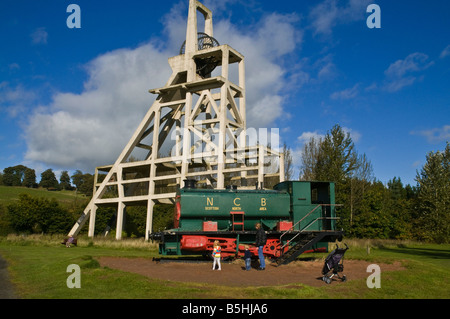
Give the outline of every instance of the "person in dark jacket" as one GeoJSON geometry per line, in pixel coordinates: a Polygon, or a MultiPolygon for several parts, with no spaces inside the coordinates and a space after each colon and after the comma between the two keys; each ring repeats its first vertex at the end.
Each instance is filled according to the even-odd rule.
{"type": "Polygon", "coordinates": [[[265,261],[263,253],[263,248],[266,243],[267,239],[266,234],[262,227],[260,223],[256,223],[255,227],[257,231],[256,234],[255,244],[258,248],[258,254],[260,263],[260,267],[259,270],[264,270],[265,268],[265,261]]]}

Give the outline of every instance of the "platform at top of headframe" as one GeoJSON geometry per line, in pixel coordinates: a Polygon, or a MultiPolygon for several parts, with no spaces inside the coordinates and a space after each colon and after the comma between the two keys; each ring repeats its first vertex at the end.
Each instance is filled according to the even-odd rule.
{"type": "MultiPolygon", "coordinates": [[[[218,88],[227,83],[227,79],[222,76],[217,76],[217,77],[202,79],[196,81],[180,83],[159,88],[154,89],[150,89],[149,92],[153,94],[162,94],[167,93],[171,91],[182,89],[188,92],[194,92],[203,91],[205,88],[212,89],[218,88]]],[[[235,93],[232,97],[241,97],[242,95],[243,88],[233,83],[229,83],[230,87],[235,93]]]]}

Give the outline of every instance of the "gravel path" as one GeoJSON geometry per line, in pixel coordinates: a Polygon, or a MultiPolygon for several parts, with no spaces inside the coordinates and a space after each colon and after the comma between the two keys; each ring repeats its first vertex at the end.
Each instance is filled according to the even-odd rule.
{"type": "MultiPolygon", "coordinates": [[[[212,263],[186,263],[168,262],[166,263],[156,262],[151,259],[145,258],[100,257],[98,260],[101,266],[139,274],[153,278],[172,281],[204,283],[238,287],[270,286],[289,285],[295,283],[300,283],[315,287],[327,286],[322,280],[322,273],[323,261],[296,261],[284,266],[278,267],[268,264],[265,271],[258,271],[255,269],[259,264],[256,259],[254,267],[251,271],[244,271],[244,265],[242,260],[226,264],[222,263],[222,271],[212,271],[212,263]]],[[[370,263],[366,261],[352,260],[346,260],[344,263],[344,272],[339,275],[345,274],[349,280],[368,278],[367,267],[370,263]]],[[[399,262],[391,264],[378,264],[383,271],[395,271],[404,269],[399,262]]],[[[333,285],[346,284],[337,280],[333,280],[333,285]]]]}

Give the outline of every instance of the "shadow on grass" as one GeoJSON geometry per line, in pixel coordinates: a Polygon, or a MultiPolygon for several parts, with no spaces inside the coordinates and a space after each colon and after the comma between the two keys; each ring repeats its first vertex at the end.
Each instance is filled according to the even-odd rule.
{"type": "Polygon", "coordinates": [[[450,250],[444,250],[429,248],[403,247],[394,248],[390,247],[383,247],[382,250],[388,251],[394,253],[404,254],[412,256],[423,257],[435,259],[445,259],[450,260],[450,250]]]}

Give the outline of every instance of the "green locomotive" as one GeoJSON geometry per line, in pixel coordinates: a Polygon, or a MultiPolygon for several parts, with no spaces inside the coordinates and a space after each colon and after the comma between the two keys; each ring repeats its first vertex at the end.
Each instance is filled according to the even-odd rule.
{"type": "Polygon", "coordinates": [[[174,228],[152,235],[153,239],[160,240],[159,249],[161,255],[193,255],[197,254],[210,255],[215,240],[219,240],[222,250],[222,257],[237,257],[243,255],[245,245],[249,245],[253,255],[257,256],[257,249],[254,245],[256,232],[255,224],[259,222],[267,233],[267,242],[264,248],[264,256],[277,259],[278,264],[288,263],[305,251],[326,251],[328,243],[342,238],[343,233],[336,230],[336,208],[333,182],[321,182],[287,181],[277,184],[273,190],[228,188],[224,190],[204,189],[196,189],[193,181],[185,181],[185,187],[178,191],[174,211],[174,228]]]}

